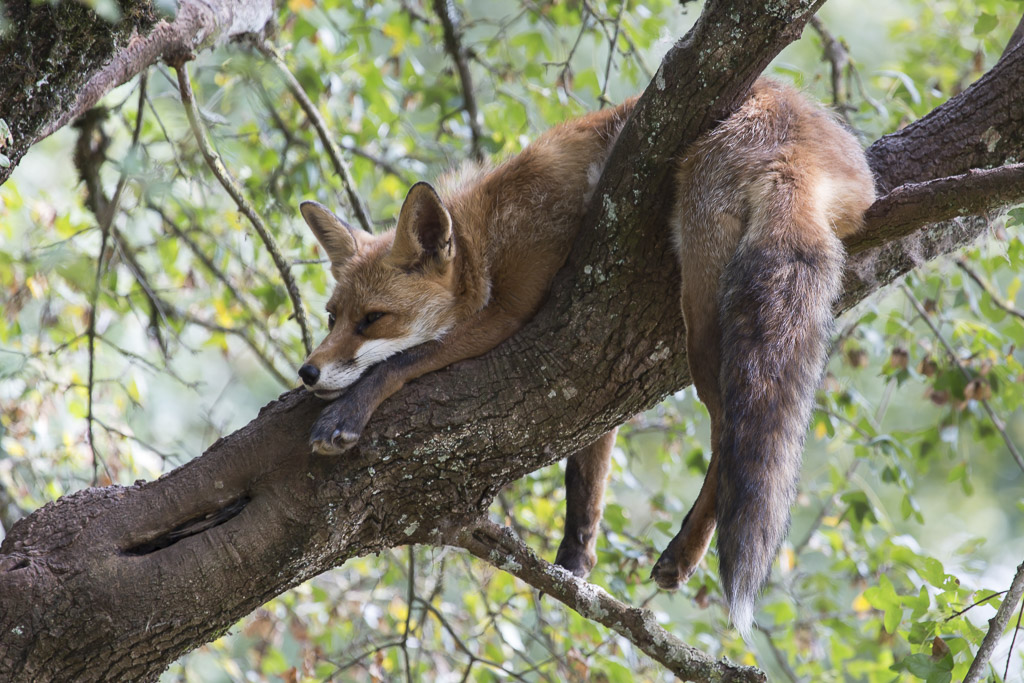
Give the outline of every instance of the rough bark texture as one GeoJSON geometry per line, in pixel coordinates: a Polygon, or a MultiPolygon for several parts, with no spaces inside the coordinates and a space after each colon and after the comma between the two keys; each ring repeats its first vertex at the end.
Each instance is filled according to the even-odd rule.
{"type": "MultiPolygon", "coordinates": [[[[688,383],[678,296],[678,274],[664,227],[672,156],[730,110],[774,54],[797,35],[816,3],[709,3],[695,29],[668,54],[613,154],[567,267],[558,276],[547,304],[531,323],[494,351],[414,381],[380,408],[356,449],[337,459],[311,457],[307,444],[309,429],[325,403],[302,392],[290,392],[265,407],[249,425],[213,444],[205,454],[154,482],[81,491],[42,508],[15,525],[0,550],[0,680],[151,680],[180,654],[215,637],[268,598],[350,558],[406,543],[457,544],[468,520],[476,520],[502,486],[565,455],[688,383]]],[[[1018,49],[996,78],[986,78],[929,117],[872,146],[873,167],[885,188],[965,172],[973,164],[993,166],[1022,157],[1024,80],[1018,49]],[[1000,141],[993,150],[981,137],[999,120],[1000,141]]],[[[913,267],[972,240],[985,229],[985,219],[970,218],[930,225],[877,245],[863,239],[852,246],[843,310],[913,267]]],[[[677,673],[685,678],[729,680],[731,668],[708,674],[707,659],[677,673]]],[[[867,231],[883,229],[884,214],[867,231]]]]}
{"type": "Polygon", "coordinates": [[[78,2],[40,3],[29,0],[13,0],[4,3],[3,10],[9,25],[0,38],[0,117],[10,128],[11,140],[0,139],[0,152],[10,160],[9,167],[0,167],[0,185],[6,180],[24,154],[37,139],[40,132],[72,107],[88,78],[124,49],[135,32],[147,32],[158,19],[150,0],[127,0],[121,3],[122,19],[114,24],[107,22],[78,2]]]}

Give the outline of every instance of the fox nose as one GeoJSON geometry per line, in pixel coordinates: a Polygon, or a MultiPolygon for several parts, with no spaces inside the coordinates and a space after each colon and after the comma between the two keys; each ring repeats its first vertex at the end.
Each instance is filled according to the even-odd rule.
{"type": "Polygon", "coordinates": [[[307,363],[300,367],[298,373],[304,384],[311,387],[315,385],[320,377],[320,370],[315,366],[307,363]]]}

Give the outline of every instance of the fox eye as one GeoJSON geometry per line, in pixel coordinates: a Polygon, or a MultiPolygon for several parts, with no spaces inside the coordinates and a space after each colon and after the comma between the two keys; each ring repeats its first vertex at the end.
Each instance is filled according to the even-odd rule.
{"type": "Polygon", "coordinates": [[[382,317],[383,317],[384,313],[382,312],[370,312],[364,317],[363,323],[366,327],[372,324],[382,317]]]}
{"type": "Polygon", "coordinates": [[[332,313],[328,312],[328,327],[330,331],[335,326],[336,320],[336,316],[332,313]]]}

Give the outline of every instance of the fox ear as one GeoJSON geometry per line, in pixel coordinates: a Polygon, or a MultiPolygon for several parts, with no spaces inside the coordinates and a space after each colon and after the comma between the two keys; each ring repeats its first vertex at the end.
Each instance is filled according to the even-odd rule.
{"type": "Polygon", "coordinates": [[[324,206],[314,201],[305,201],[300,204],[300,210],[304,219],[332,262],[336,266],[344,263],[358,252],[363,244],[372,237],[366,231],[352,227],[324,206]]]}
{"type": "Polygon", "coordinates": [[[435,265],[443,266],[451,260],[453,254],[452,243],[452,222],[451,217],[434,188],[426,182],[418,182],[411,188],[405,200],[400,212],[391,255],[402,267],[413,268],[435,265]]]}

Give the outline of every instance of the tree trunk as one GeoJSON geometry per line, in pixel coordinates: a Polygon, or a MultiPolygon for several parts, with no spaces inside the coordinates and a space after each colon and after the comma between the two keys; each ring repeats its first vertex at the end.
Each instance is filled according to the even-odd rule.
{"type": "MultiPolygon", "coordinates": [[[[664,226],[672,158],[734,106],[770,59],[799,32],[819,3],[772,3],[772,13],[753,0],[747,3],[709,2],[698,25],[669,53],[622,134],[593,201],[568,264],[557,277],[547,304],[525,328],[492,352],[416,380],[380,407],[356,449],[338,458],[312,457],[306,444],[310,427],[326,403],[301,391],[289,392],[262,409],[250,424],[213,444],[206,453],[154,482],[79,491],[50,504],[14,525],[0,550],[0,680],[152,680],[179,655],[214,638],[267,599],[350,558],[408,543],[454,544],[467,523],[480,517],[503,485],[560,458],[689,383],[678,293],[678,273],[664,226]]],[[[990,75],[925,119],[874,144],[869,154],[881,187],[889,188],[1021,158],[1023,145],[1024,50],[1009,53],[990,75]],[[975,120],[997,125],[1003,145],[977,144],[975,120]]],[[[917,265],[971,241],[986,229],[984,216],[931,224],[936,214],[924,202],[911,217],[911,233],[887,232],[886,214],[874,215],[864,236],[853,239],[842,311],[917,265]]],[[[672,668],[680,677],[729,677],[730,672],[672,668]]]]}

